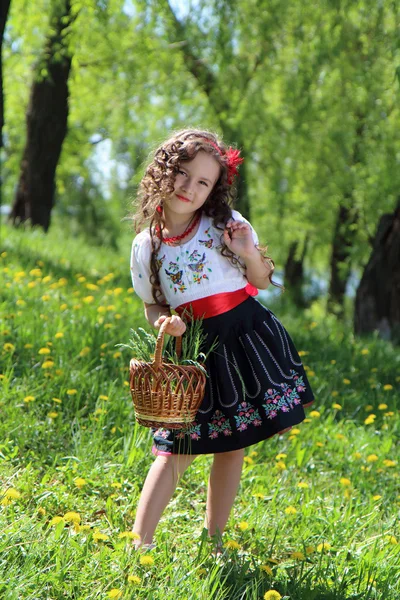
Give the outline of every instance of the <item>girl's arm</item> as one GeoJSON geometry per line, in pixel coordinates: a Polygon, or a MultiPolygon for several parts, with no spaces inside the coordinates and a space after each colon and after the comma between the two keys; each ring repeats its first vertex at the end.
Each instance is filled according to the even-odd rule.
{"type": "Polygon", "coordinates": [[[180,336],[186,331],[186,326],[182,320],[178,315],[171,315],[170,309],[166,307],[162,307],[156,304],[149,304],[144,301],[145,312],[145,316],[150,325],[158,329],[168,316],[172,318],[166,329],[166,333],[173,336],[180,336]]]}
{"type": "Polygon", "coordinates": [[[272,270],[268,263],[257,248],[254,248],[254,252],[242,258],[246,266],[246,277],[249,282],[258,289],[267,289],[270,283],[270,281],[268,277],[272,270]]]}

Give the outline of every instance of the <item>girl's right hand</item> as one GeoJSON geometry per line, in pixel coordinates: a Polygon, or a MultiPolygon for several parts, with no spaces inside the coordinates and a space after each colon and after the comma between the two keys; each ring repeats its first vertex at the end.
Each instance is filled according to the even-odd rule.
{"type": "MultiPolygon", "coordinates": [[[[165,331],[169,335],[177,337],[181,336],[186,330],[186,326],[180,316],[176,315],[172,315],[170,322],[167,327],[165,331]]],[[[168,318],[166,315],[162,315],[155,321],[154,325],[158,330],[162,323],[168,318]]]]}

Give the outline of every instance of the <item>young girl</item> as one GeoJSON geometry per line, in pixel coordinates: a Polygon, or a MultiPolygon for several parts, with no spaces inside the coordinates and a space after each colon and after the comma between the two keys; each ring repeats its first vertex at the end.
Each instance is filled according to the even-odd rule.
{"type": "Polygon", "coordinates": [[[274,265],[259,246],[258,237],[250,223],[231,207],[238,164],[242,162],[239,151],[227,148],[217,136],[207,131],[188,129],[175,134],[159,147],[141,182],[136,220],[139,226],[146,221],[149,226],[136,236],[132,244],[131,269],[134,289],[143,301],[146,320],[157,329],[175,311],[165,332],[173,336],[181,336],[190,324],[187,317],[203,319],[203,331],[207,334],[206,351],[217,339],[217,347],[207,356],[206,367],[208,374],[204,398],[193,425],[181,430],[153,429],[153,452],[156,456],[147,476],[139,501],[134,528],[139,537],[137,545],[151,545],[157,524],[176,487],[178,479],[198,454],[214,454],[208,489],[205,524],[210,537],[223,532],[239,486],[245,448],[260,441],[285,432],[305,419],[304,407],[312,403],[314,398],[298,353],[288,333],[273,313],[254,298],[258,289],[266,289],[271,281],[274,265]]]}

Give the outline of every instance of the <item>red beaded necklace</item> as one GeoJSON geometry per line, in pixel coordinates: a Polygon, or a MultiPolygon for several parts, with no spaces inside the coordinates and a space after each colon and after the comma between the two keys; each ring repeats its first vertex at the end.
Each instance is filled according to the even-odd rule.
{"type": "MultiPolygon", "coordinates": [[[[171,244],[176,243],[188,236],[198,223],[202,214],[199,211],[195,216],[193,221],[191,220],[183,233],[177,236],[167,237],[163,237],[162,241],[167,244],[171,244]]],[[[156,232],[158,236],[160,231],[158,226],[156,226],[156,232]]]]}

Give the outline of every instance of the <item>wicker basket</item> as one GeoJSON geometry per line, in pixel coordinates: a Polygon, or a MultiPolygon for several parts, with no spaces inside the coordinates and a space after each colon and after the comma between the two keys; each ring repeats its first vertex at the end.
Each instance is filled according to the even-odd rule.
{"type": "MultiPolygon", "coordinates": [[[[157,339],[154,358],[154,362],[148,363],[139,361],[133,358],[130,362],[130,387],[135,410],[136,420],[142,425],[149,427],[164,427],[170,429],[180,429],[191,424],[194,420],[204,396],[206,375],[199,367],[190,365],[177,365],[172,363],[162,362],[162,353],[165,330],[171,319],[167,318],[161,325],[157,339]]],[[[181,351],[182,337],[176,337],[176,355],[180,356],[181,351]]]]}

